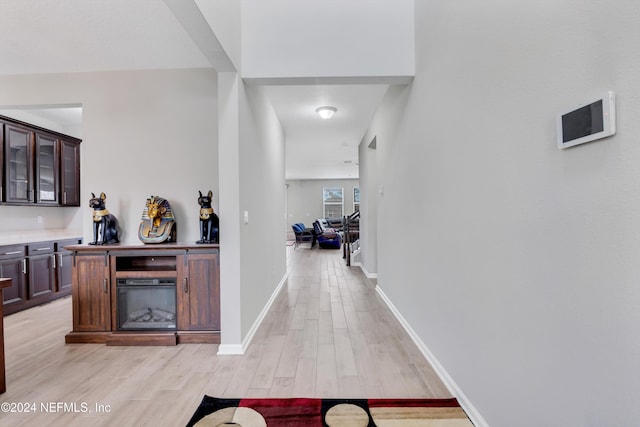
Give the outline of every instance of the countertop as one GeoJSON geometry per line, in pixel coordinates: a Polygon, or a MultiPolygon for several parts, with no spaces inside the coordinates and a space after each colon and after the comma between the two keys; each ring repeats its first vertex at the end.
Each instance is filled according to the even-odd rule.
{"type": "Polygon", "coordinates": [[[0,245],[6,245],[19,244],[44,241],[61,240],[82,237],[83,233],[77,230],[61,229],[50,229],[48,230],[23,230],[12,232],[0,232],[0,245]]]}

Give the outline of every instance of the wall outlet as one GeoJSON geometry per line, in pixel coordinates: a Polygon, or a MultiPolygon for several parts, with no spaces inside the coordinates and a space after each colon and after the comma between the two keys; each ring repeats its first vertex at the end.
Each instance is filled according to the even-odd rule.
{"type": "Polygon", "coordinates": [[[37,217],[37,223],[39,224],[43,224],[43,216],[39,215],[37,217]]]}

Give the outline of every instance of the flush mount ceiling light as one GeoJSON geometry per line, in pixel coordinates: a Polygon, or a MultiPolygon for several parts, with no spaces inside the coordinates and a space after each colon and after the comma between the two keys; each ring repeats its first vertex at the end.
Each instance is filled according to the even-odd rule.
{"type": "Polygon", "coordinates": [[[328,106],[324,106],[316,109],[316,111],[319,115],[322,118],[326,120],[331,119],[337,110],[335,107],[328,106]]]}

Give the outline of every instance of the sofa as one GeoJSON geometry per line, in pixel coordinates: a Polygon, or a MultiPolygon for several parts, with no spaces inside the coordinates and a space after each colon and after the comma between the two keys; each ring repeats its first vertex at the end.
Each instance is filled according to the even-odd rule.
{"type": "Polygon", "coordinates": [[[320,248],[327,249],[340,249],[342,241],[341,233],[334,229],[333,228],[325,227],[326,221],[323,225],[323,221],[319,219],[313,223],[315,233],[317,236],[317,241],[320,248]]]}

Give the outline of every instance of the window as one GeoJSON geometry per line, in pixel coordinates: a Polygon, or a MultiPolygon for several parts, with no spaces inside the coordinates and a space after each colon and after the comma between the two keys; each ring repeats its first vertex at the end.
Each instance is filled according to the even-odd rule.
{"type": "Polygon", "coordinates": [[[353,203],[354,207],[353,211],[354,213],[360,210],[360,191],[359,187],[354,187],[353,190],[353,203]]]}
{"type": "Polygon", "coordinates": [[[323,190],[323,202],[324,218],[343,218],[343,188],[330,188],[325,187],[323,190]]]}

